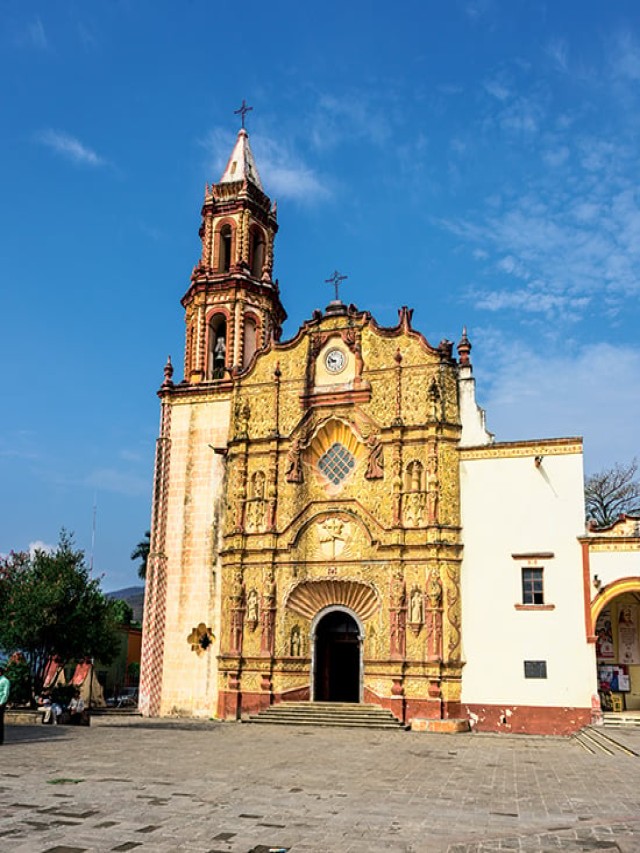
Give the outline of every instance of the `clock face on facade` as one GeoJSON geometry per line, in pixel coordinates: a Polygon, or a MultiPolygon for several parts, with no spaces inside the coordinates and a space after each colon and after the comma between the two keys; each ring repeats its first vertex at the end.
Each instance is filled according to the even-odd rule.
{"type": "Polygon", "coordinates": [[[346,365],[346,354],[340,349],[336,348],[332,348],[325,354],[325,365],[328,371],[336,374],[341,372],[346,365]]]}

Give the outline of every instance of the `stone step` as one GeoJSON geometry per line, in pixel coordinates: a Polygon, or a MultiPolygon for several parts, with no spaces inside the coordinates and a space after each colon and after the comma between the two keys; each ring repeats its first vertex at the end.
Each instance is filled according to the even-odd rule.
{"type": "Polygon", "coordinates": [[[594,754],[604,754],[612,756],[620,752],[635,757],[640,757],[634,749],[616,739],[615,734],[605,732],[602,727],[587,726],[579,732],[574,735],[574,740],[589,753],[594,754]]]}
{"type": "Polygon", "coordinates": [[[354,728],[402,731],[405,727],[400,723],[368,721],[367,722],[341,719],[327,720],[309,719],[297,717],[289,719],[283,718],[264,718],[259,715],[256,715],[242,722],[253,724],[276,725],[329,727],[344,728],[354,728]]]}
{"type": "Polygon", "coordinates": [[[374,705],[366,705],[354,703],[308,702],[286,702],[271,706],[259,713],[248,717],[245,721],[252,723],[290,725],[296,725],[396,729],[405,728],[390,711],[374,705]]]}
{"type": "Polygon", "coordinates": [[[287,704],[280,704],[272,705],[265,709],[263,713],[290,713],[337,714],[343,714],[351,716],[394,716],[391,712],[385,709],[365,708],[358,706],[351,708],[337,707],[333,708],[329,706],[316,707],[309,702],[308,705],[292,707],[287,704]]]}
{"type": "Polygon", "coordinates": [[[640,713],[628,714],[630,713],[618,714],[606,712],[603,716],[604,727],[640,727],[640,713]]]}

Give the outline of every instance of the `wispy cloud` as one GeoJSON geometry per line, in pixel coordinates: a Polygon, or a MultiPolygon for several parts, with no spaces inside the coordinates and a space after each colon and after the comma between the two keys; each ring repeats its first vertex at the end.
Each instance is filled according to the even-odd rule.
{"type": "Polygon", "coordinates": [[[640,45],[634,35],[630,31],[624,30],[618,32],[614,38],[610,53],[611,65],[614,77],[628,80],[636,82],[640,80],[640,45]]]}
{"type": "Polygon", "coordinates": [[[491,79],[484,82],[484,88],[486,92],[499,101],[505,101],[511,96],[511,90],[506,84],[498,79],[491,79]]]}
{"type": "Polygon", "coordinates": [[[366,140],[370,144],[382,147],[387,145],[392,135],[392,124],[389,114],[370,93],[360,90],[353,90],[339,94],[323,94],[316,101],[310,115],[310,125],[309,140],[316,149],[322,151],[350,141],[366,140]]]}
{"type": "MultiPolygon", "coordinates": [[[[286,198],[301,202],[313,203],[328,197],[331,193],[327,182],[303,160],[302,156],[295,150],[293,144],[283,139],[277,139],[263,133],[256,132],[251,134],[251,144],[258,166],[259,172],[266,189],[272,197],[286,198]]],[[[215,128],[207,136],[202,143],[209,153],[214,174],[213,181],[218,180],[225,167],[234,143],[226,130],[215,128]]]]}
{"type": "Polygon", "coordinates": [[[637,424],[640,419],[640,350],[631,346],[623,347],[602,343],[566,348],[560,355],[550,356],[504,337],[499,341],[490,333],[473,337],[479,400],[487,410],[488,424],[498,440],[513,440],[562,436],[583,435],[585,440],[585,463],[588,470],[595,470],[612,462],[612,444],[615,445],[615,457],[623,463],[637,455],[637,424]],[[620,400],[624,400],[624,416],[612,420],[611,413],[619,410],[620,400]],[[486,373],[483,365],[487,359],[486,373]]]}
{"type": "Polygon", "coordinates": [[[494,312],[503,311],[575,322],[597,307],[599,318],[615,319],[627,298],[640,298],[640,203],[635,178],[640,168],[640,156],[623,131],[613,138],[592,132],[578,135],[575,129],[543,133],[539,164],[529,161],[527,187],[520,195],[511,188],[488,201],[482,211],[443,223],[446,228],[466,243],[480,270],[468,293],[478,307],[494,312]],[[492,281],[488,287],[483,278],[492,281]]]}
{"type": "Polygon", "coordinates": [[[95,151],[84,144],[77,138],[67,133],[51,129],[47,129],[38,133],[36,137],[38,142],[76,165],[95,167],[107,166],[107,161],[95,151]]]}
{"type": "Polygon", "coordinates": [[[477,21],[482,18],[492,11],[494,6],[493,0],[469,0],[464,5],[464,10],[468,18],[473,21],[477,21]]]}
{"type": "Polygon", "coordinates": [[[558,38],[554,38],[547,44],[547,54],[551,59],[557,70],[565,72],[568,70],[568,46],[565,40],[558,38]]]}
{"type": "Polygon", "coordinates": [[[16,41],[19,46],[24,47],[29,47],[41,50],[48,50],[49,44],[45,29],[41,19],[38,15],[36,18],[29,22],[17,36],[16,41]]]}

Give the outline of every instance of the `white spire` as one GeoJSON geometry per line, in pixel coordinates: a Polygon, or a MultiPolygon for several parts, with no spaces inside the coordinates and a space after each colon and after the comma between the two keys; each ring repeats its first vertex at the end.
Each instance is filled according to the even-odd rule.
{"type": "Polygon", "coordinates": [[[238,134],[237,140],[224,172],[219,183],[233,182],[247,180],[263,191],[261,181],[257,169],[253,154],[250,147],[247,131],[242,127],[238,134]]]}

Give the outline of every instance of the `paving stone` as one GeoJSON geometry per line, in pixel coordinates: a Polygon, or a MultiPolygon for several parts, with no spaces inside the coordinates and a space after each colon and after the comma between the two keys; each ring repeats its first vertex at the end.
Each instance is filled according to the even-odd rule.
{"type": "MultiPolygon", "coordinates": [[[[27,726],[8,728],[2,756],[13,772],[0,773],[0,847],[18,853],[138,850],[142,853],[240,853],[286,846],[293,853],[372,853],[381,849],[395,853],[484,853],[488,851],[615,850],[631,853],[640,850],[640,759],[624,753],[590,755],[571,739],[469,734],[462,735],[248,726],[179,720],[149,721],[132,719],[126,723],[100,722],[87,730],[61,729],[54,737],[30,737],[27,726]],[[65,784],[64,801],[50,779],[82,779],[82,784],[65,784]]],[[[625,732],[625,745],[640,752],[640,732],[625,732]]]]}

